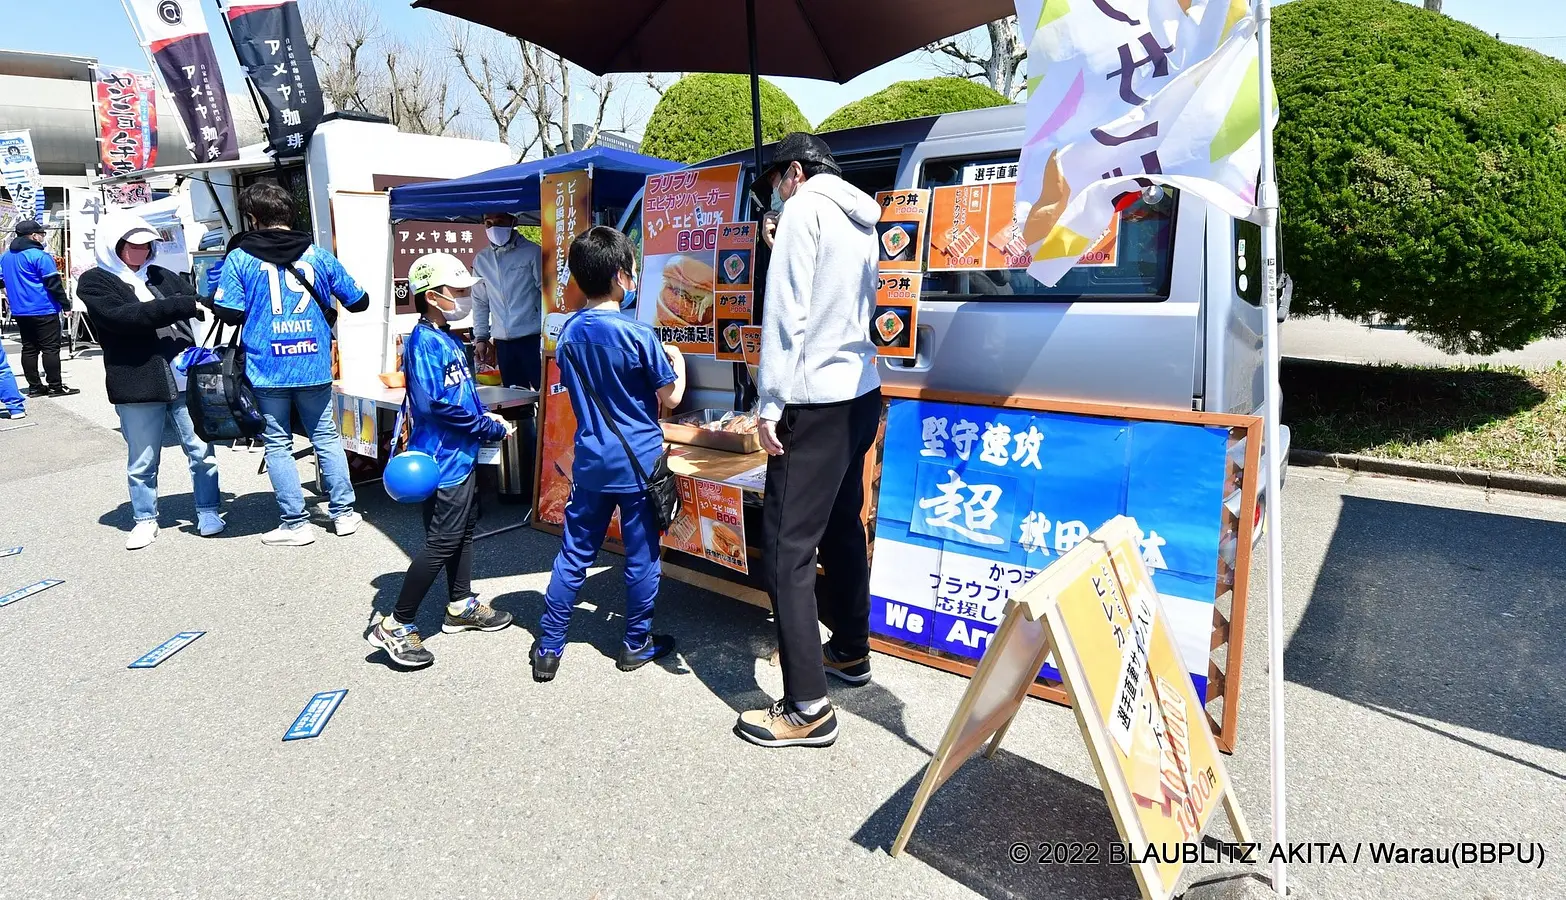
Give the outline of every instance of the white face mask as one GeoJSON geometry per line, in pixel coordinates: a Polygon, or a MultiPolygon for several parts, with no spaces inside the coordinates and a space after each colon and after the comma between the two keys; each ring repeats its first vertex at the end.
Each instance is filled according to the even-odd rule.
{"type": "Polygon", "coordinates": [[[439,299],[452,304],[453,309],[448,311],[443,308],[440,310],[448,321],[456,321],[466,318],[472,310],[472,299],[471,294],[464,296],[454,296],[441,293],[437,295],[439,299]]]}
{"type": "Polygon", "coordinates": [[[488,238],[493,245],[498,246],[502,246],[508,243],[515,232],[513,227],[497,227],[487,227],[486,231],[488,238]]]}

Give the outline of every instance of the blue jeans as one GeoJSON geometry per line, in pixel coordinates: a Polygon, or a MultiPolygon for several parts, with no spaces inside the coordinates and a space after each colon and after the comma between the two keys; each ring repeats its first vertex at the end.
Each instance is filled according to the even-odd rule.
{"type": "Polygon", "coordinates": [[[172,422],[186,454],[193,481],[195,506],[198,512],[217,512],[220,502],[218,470],[212,447],[197,435],[187,408],[185,394],[181,391],[173,402],[115,404],[128,451],[127,478],[135,522],[156,521],[158,517],[157,480],[166,422],[172,422]]]}
{"type": "Polygon", "coordinates": [[[639,650],[648,640],[660,580],[659,535],[651,502],[644,493],[610,494],[577,490],[572,493],[564,515],[563,546],[556,559],[545,598],[547,606],[541,620],[540,648],[559,654],[564,647],[567,626],[588,569],[594,562],[615,508],[620,510],[622,538],[625,546],[626,618],[625,646],[639,650]]]}
{"type": "Polygon", "coordinates": [[[296,409],[309,434],[320,466],[329,500],[328,507],[333,520],[352,513],[355,495],[350,479],[348,465],[334,417],[331,384],[310,387],[254,389],[265,423],[263,438],[268,472],[280,510],[283,528],[301,527],[309,521],[294,455],[290,414],[296,409]]]}
{"type": "Polygon", "coordinates": [[[14,414],[24,412],[24,400],[18,389],[14,375],[10,367],[3,345],[0,345],[0,406],[4,406],[7,411],[14,414]]]}

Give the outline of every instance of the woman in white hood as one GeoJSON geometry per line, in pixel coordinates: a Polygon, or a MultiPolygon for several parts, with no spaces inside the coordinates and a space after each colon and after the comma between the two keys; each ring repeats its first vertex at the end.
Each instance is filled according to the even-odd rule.
{"type": "Polygon", "coordinates": [[[181,351],[194,345],[190,319],[201,318],[196,293],[183,275],[152,264],[158,233],[140,218],[127,212],[115,212],[100,220],[95,237],[96,267],[84,272],[78,280],[77,295],[84,303],[103,352],[108,396],[117,411],[128,450],[127,478],[135,524],[125,546],[136,550],[151,544],[158,535],[157,478],[166,422],[172,422],[189,461],[200,535],[211,536],[223,531],[217,467],[211,446],[197,436],[186,405],[184,378],[170,364],[181,351]]]}

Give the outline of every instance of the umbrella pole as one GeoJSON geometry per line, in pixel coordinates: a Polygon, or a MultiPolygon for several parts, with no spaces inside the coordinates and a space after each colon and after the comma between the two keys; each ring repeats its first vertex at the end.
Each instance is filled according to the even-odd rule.
{"type": "Polygon", "coordinates": [[[763,140],[759,82],[758,40],[755,7],[755,0],[746,0],[750,86],[753,123],[753,142],[755,173],[758,178],[763,166],[762,152],[763,140]]]}
{"type": "MultiPolygon", "coordinates": [[[[763,167],[762,149],[763,141],[759,84],[758,42],[755,9],[755,0],[746,0],[747,30],[751,100],[753,127],[754,177],[759,177],[763,167]]],[[[734,368],[734,392],[735,408],[743,412],[751,406],[754,394],[748,370],[744,363],[735,363],[734,368]]],[[[760,210],[749,210],[750,216],[756,216],[760,210]]],[[[746,196],[754,196],[753,191],[746,196]]],[[[753,296],[759,296],[758,290],[753,296]]]]}

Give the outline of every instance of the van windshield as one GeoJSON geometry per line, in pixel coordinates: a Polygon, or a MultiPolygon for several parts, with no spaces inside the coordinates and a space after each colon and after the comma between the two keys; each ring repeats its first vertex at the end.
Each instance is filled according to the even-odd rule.
{"type": "Polygon", "coordinates": [[[919,186],[933,189],[930,239],[922,295],[924,301],[994,300],[1012,298],[1036,300],[1155,301],[1167,299],[1170,286],[1177,192],[1168,190],[1153,204],[1144,196],[1122,213],[1117,227],[1054,287],[1046,287],[1021,268],[1006,267],[1000,236],[1005,208],[1012,197],[1018,154],[925,161],[919,186]],[[982,203],[989,212],[984,235],[967,228],[966,211],[979,209],[982,203]],[[949,207],[959,205],[955,216],[949,207]]]}

